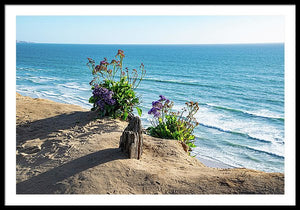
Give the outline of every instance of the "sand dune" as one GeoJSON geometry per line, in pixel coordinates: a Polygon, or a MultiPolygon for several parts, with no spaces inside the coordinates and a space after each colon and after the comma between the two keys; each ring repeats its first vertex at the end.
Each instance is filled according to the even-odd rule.
{"type": "Polygon", "coordinates": [[[26,97],[17,93],[16,97],[17,107],[16,125],[17,134],[16,151],[17,159],[16,168],[17,194],[284,194],[284,173],[267,173],[243,168],[227,169],[207,167],[197,159],[189,156],[183,149],[181,144],[174,140],[159,139],[144,135],[144,146],[141,160],[130,159],[118,149],[121,134],[128,122],[108,118],[100,119],[95,119],[95,113],[74,105],[58,103],[49,100],[26,97]]]}

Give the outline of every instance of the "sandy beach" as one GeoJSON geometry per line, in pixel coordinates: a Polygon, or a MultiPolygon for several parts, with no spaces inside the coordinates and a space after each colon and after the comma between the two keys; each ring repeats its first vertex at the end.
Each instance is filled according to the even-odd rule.
{"type": "Polygon", "coordinates": [[[284,173],[269,173],[243,168],[226,168],[207,162],[203,164],[196,158],[189,156],[183,149],[179,141],[154,138],[143,134],[144,142],[143,153],[140,160],[130,159],[119,149],[120,136],[128,123],[123,121],[108,118],[96,119],[96,114],[79,106],[59,103],[48,100],[23,96],[16,93],[16,128],[17,134],[16,151],[17,163],[16,161],[17,194],[284,194],[284,173]]]}

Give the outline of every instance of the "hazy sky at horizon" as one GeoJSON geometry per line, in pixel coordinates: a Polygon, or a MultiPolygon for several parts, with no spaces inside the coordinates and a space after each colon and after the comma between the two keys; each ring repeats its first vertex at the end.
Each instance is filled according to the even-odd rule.
{"type": "Polygon", "coordinates": [[[86,44],[212,44],[235,43],[263,43],[284,42],[284,33],[285,29],[284,20],[284,16],[259,16],[257,15],[247,16],[174,16],[166,15],[168,16],[16,16],[16,40],[46,43],[63,43],[86,44]]]}

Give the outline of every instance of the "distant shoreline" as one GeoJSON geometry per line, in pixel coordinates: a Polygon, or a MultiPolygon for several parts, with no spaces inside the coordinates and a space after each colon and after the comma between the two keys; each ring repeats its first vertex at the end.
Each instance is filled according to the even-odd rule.
{"type": "Polygon", "coordinates": [[[205,45],[203,46],[210,45],[214,45],[212,46],[219,45],[282,45],[286,44],[283,42],[279,42],[261,43],[195,43],[197,44],[191,43],[60,43],[42,42],[38,42],[22,41],[18,41],[15,43],[20,44],[53,44],[72,45],[187,45],[191,46],[192,45],[205,45]]]}

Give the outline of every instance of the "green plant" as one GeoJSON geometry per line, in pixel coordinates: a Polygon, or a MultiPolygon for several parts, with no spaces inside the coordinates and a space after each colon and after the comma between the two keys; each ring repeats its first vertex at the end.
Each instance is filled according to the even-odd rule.
{"type": "Polygon", "coordinates": [[[121,118],[125,121],[130,113],[131,115],[135,107],[140,117],[143,111],[137,106],[140,102],[139,98],[136,93],[135,90],[139,85],[146,73],[145,69],[143,64],[140,65],[139,72],[135,69],[131,71],[126,67],[124,72],[123,69],[123,60],[125,56],[123,50],[118,50],[118,52],[114,59],[109,63],[105,57],[103,61],[101,61],[99,65],[95,65],[95,60],[88,58],[89,62],[87,64],[91,71],[94,76],[93,80],[90,83],[92,91],[93,89],[93,94],[88,101],[93,104],[92,110],[97,110],[100,116],[111,116],[115,118],[121,118]]]}
{"type": "Polygon", "coordinates": [[[164,96],[160,95],[160,100],[152,102],[152,107],[147,114],[153,114],[153,118],[151,122],[153,125],[147,128],[149,135],[160,138],[171,139],[175,139],[180,141],[186,144],[189,148],[190,151],[195,146],[194,142],[195,138],[193,131],[195,127],[199,124],[194,116],[199,109],[198,103],[190,102],[185,103],[187,107],[180,112],[172,112],[173,102],[165,98],[164,96]],[[187,111],[187,115],[183,114],[187,111]]]}

